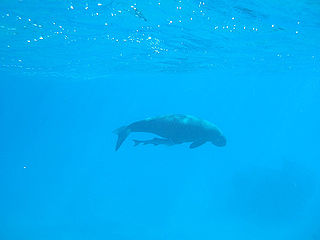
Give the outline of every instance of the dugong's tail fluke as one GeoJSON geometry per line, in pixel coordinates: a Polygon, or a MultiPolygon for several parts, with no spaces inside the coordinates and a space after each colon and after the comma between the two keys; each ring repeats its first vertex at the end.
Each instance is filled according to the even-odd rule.
{"type": "Polygon", "coordinates": [[[119,128],[115,130],[114,129],[114,133],[118,135],[118,138],[115,150],[117,151],[130,133],[130,129],[126,126],[124,126],[119,128]]]}

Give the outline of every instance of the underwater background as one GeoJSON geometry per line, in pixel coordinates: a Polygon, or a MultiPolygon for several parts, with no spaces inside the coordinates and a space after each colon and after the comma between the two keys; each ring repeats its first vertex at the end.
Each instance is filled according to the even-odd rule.
{"type": "Polygon", "coordinates": [[[225,240],[320,240],[320,125],[320,2],[315,0],[209,0],[205,1],[183,0],[86,0],[82,1],[24,0],[1,0],[0,7],[0,240],[84,240],[91,239],[130,240],[216,239],[225,240]],[[170,146],[133,146],[132,138],[145,139],[145,134],[132,134],[116,153],[115,148],[117,136],[112,133],[114,129],[144,118],[173,113],[190,114],[211,121],[222,130],[227,139],[227,145],[220,148],[208,143],[192,150],[185,144],[170,146]]]}

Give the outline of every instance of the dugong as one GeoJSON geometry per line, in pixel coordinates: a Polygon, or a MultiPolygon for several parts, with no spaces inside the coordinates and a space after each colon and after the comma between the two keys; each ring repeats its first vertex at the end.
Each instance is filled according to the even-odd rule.
{"type": "Polygon", "coordinates": [[[193,116],[181,114],[174,114],[170,115],[167,115],[150,118],[143,120],[134,122],[127,126],[120,127],[113,132],[119,136],[115,148],[116,152],[131,132],[143,132],[155,134],[163,138],[155,138],[148,140],[134,140],[135,146],[141,144],[152,144],[157,145],[161,144],[168,145],[173,145],[187,142],[191,142],[190,148],[195,148],[207,142],[210,142],[215,145],[221,147],[226,145],[226,139],[219,128],[210,122],[193,116]]]}

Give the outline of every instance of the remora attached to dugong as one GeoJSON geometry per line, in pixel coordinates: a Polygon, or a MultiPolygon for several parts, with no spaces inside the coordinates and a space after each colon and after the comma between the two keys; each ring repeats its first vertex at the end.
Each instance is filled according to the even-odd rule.
{"type": "Polygon", "coordinates": [[[155,134],[163,138],[155,138],[148,140],[134,140],[136,145],[141,144],[152,144],[157,145],[161,144],[168,145],[173,145],[188,142],[192,142],[189,148],[195,148],[207,142],[210,142],[217,146],[221,147],[226,145],[226,139],[220,130],[220,129],[210,122],[193,116],[180,114],[175,114],[171,115],[168,115],[145,119],[145,120],[134,122],[130,125],[119,128],[114,131],[118,136],[118,138],[115,150],[118,150],[121,145],[131,132],[143,132],[155,134]]]}

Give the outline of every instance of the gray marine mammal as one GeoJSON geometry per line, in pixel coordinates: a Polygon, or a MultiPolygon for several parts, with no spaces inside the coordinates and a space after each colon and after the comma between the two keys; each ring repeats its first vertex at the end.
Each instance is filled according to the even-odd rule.
{"type": "Polygon", "coordinates": [[[146,132],[155,134],[163,138],[155,138],[148,140],[135,140],[135,146],[141,143],[144,144],[149,144],[160,145],[158,144],[173,145],[188,142],[192,142],[189,148],[195,148],[207,142],[210,142],[217,146],[221,147],[226,145],[226,139],[219,128],[210,122],[193,116],[181,114],[174,114],[170,115],[167,115],[155,117],[131,123],[130,125],[121,127],[114,131],[118,136],[115,150],[117,151],[131,132],[146,132]]]}

